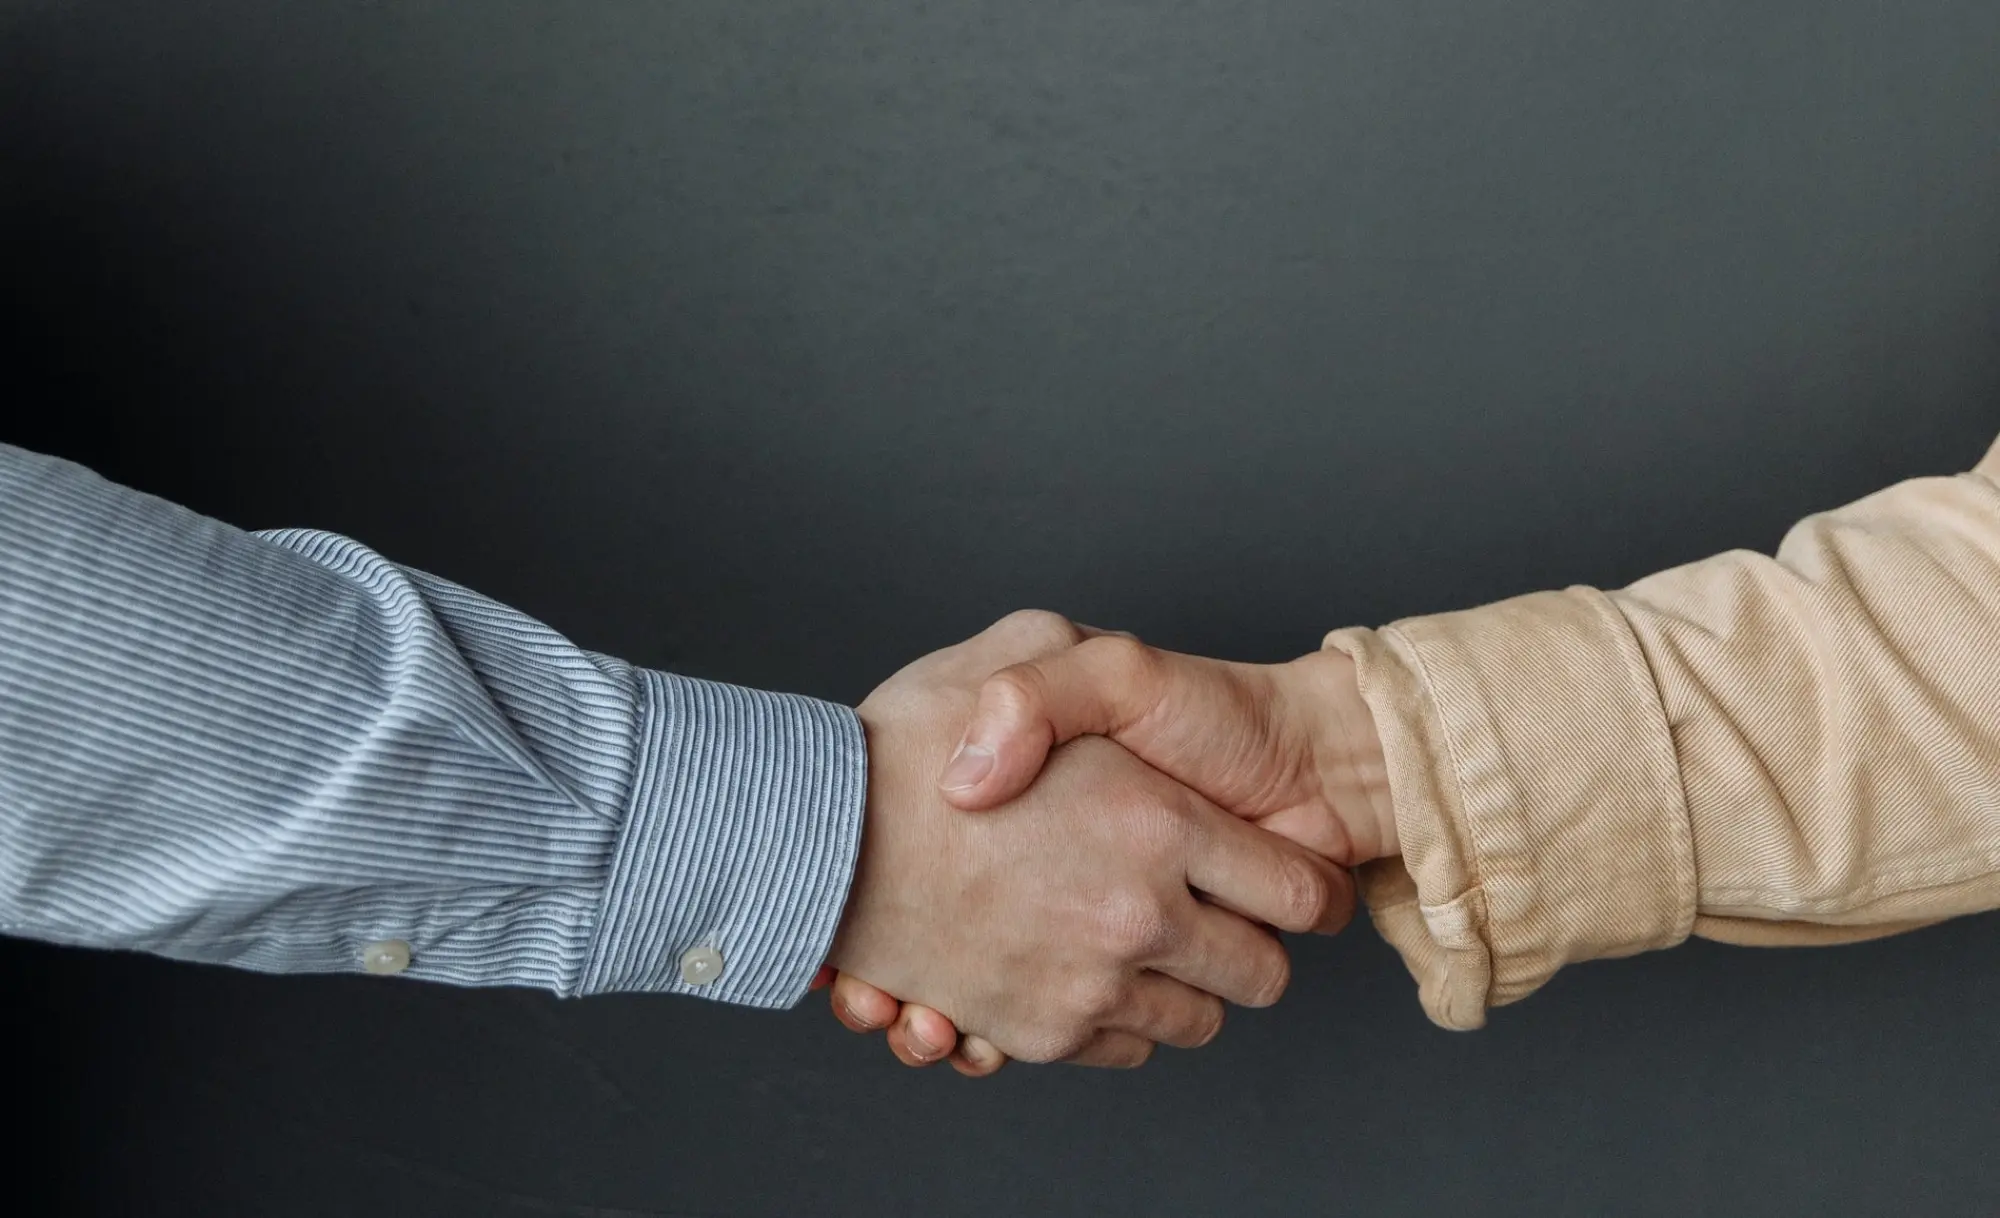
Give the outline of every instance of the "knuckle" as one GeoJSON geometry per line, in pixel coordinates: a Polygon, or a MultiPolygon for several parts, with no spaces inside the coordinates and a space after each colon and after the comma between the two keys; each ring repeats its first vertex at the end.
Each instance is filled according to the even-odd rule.
{"type": "Polygon", "coordinates": [[[1009,667],[992,674],[986,682],[982,697],[989,706],[1010,721],[1039,716],[1041,703],[1041,685],[1038,674],[1029,663],[1009,667]]]}
{"type": "Polygon", "coordinates": [[[1178,927],[1164,904],[1149,894],[1124,893],[1104,900],[1097,912],[1100,943],[1119,962],[1131,962],[1156,958],[1170,950],[1178,937],[1178,927]]]}
{"type": "Polygon", "coordinates": [[[1283,921],[1278,923],[1282,929],[1295,932],[1310,931],[1326,917],[1333,899],[1333,886],[1324,869],[1307,859],[1295,856],[1286,859],[1283,871],[1283,921]]]}
{"type": "Polygon", "coordinates": [[[995,626],[1009,637],[1029,646],[1050,647],[1074,645],[1082,639],[1082,632],[1065,616],[1051,611],[1035,609],[1013,611],[1001,619],[995,626]]]}
{"type": "Polygon", "coordinates": [[[1267,1007],[1276,1003],[1283,995],[1289,984],[1291,967],[1288,955],[1280,948],[1273,944],[1267,957],[1260,966],[1249,987],[1249,995],[1244,1005],[1255,1008],[1267,1007]]]}
{"type": "Polygon", "coordinates": [[[1078,647],[1093,652],[1093,659],[1107,667],[1125,686],[1146,689],[1155,687],[1162,664],[1160,656],[1153,648],[1133,637],[1118,635],[1105,635],[1084,641],[1078,647]]]}
{"type": "Polygon", "coordinates": [[[1093,1028],[1125,1005],[1128,998],[1128,988],[1120,977],[1104,975],[1080,977],[1075,983],[1069,996],[1068,1007],[1073,1016],[1071,1022],[1078,1028],[1093,1028]]]}
{"type": "Polygon", "coordinates": [[[1146,960],[1161,960],[1177,956],[1187,944],[1187,935],[1180,921],[1162,910],[1144,929],[1145,933],[1138,943],[1146,960]]]}
{"type": "Polygon", "coordinates": [[[1201,1018],[1196,1021],[1187,1042],[1187,1047],[1196,1048],[1205,1046],[1213,1041],[1222,1030],[1225,1020],[1225,1006],[1218,1000],[1205,1004],[1201,1018]]]}

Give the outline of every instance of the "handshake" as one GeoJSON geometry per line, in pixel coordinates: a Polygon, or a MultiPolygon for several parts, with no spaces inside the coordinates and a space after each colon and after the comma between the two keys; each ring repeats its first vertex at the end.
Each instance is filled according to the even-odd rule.
{"type": "Polygon", "coordinates": [[[1199,1047],[1220,1031],[1226,1002],[1264,1007],[1282,996],[1290,962],[1274,931],[1335,933],[1350,920],[1355,897],[1349,868],[1399,851],[1380,744],[1349,658],[1332,649],[1278,665],[1236,664],[1159,651],[1128,636],[1084,629],[1053,613],[1016,612],[970,640],[919,659],[881,685],[857,708],[868,738],[870,777],[859,862],[841,925],[815,987],[831,984],[835,1015],[857,1032],[887,1028],[891,1050],[910,1066],[948,1059],[961,1074],[983,1077],[1013,1058],[1136,1067],[1160,1044],[1199,1047]]]}

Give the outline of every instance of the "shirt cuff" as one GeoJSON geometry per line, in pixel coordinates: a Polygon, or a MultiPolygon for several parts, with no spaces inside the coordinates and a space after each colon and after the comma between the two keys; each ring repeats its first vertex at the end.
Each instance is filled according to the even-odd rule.
{"type": "Polygon", "coordinates": [[[613,858],[595,939],[578,993],[630,991],[680,993],[754,1007],[785,1008],[798,1002],[828,951],[846,901],[860,838],[866,791],[866,744],[859,721],[850,709],[798,696],[768,693],[639,669],[642,697],[639,759],[624,828],[613,858]],[[691,983],[682,977],[683,957],[699,947],[709,975],[691,983]]]}
{"type": "Polygon", "coordinates": [[[1690,934],[1697,902],[1691,835],[1669,728],[1651,675],[1628,624],[1607,597],[1590,588],[1525,596],[1468,611],[1405,620],[1380,630],[1336,630],[1325,643],[1350,654],[1381,737],[1403,854],[1362,868],[1361,887],[1375,923],[1418,980],[1422,1005],[1434,1022],[1455,1030],[1481,1027],[1488,1008],[1525,998],[1566,963],[1672,946],[1690,934]]]}

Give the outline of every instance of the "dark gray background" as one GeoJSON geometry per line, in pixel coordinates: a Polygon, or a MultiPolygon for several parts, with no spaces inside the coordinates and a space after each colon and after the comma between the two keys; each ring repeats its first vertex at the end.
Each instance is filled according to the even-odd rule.
{"type": "MultiPolygon", "coordinates": [[[[1573,581],[1612,584],[1728,546],[1772,547],[1790,520],[1905,476],[1968,467],[2000,426],[2000,6],[1981,3],[1368,0],[685,0],[657,5],[12,3],[0,7],[0,199],[5,221],[5,439],[56,450],[245,526],[326,526],[524,607],[591,647],[701,675],[855,701],[898,664],[1024,604],[1052,607],[1183,649],[1274,660],[1314,647],[1322,631],[1573,581]]],[[[277,979],[10,943],[0,947],[8,1005],[29,1016],[8,1067],[8,1107],[40,1128],[10,1180],[49,1193],[30,1213],[392,1215],[1946,1213],[2000,1209],[1995,1088],[1998,924],[1984,918],[1869,947],[1783,954],[1708,947],[1576,969],[1475,1036],[1429,1028],[1397,961],[1369,932],[1298,944],[1298,982],[1279,1009],[1239,1015],[1217,1045],[1126,1075],[1012,1068],[984,1085],[902,1069],[811,1004],[784,1016],[642,997],[583,1001],[339,979],[277,979]]]]}

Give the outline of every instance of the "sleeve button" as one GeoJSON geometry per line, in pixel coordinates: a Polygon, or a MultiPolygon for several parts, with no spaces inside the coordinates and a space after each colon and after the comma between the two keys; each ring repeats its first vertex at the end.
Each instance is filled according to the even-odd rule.
{"type": "Polygon", "coordinates": [[[367,945],[362,954],[362,965],[368,973],[378,975],[394,975],[403,972],[411,963],[411,949],[407,941],[392,939],[374,942],[367,945]]]}
{"type": "Polygon", "coordinates": [[[709,946],[698,946],[688,950],[680,957],[680,968],[683,981],[690,986],[705,986],[719,978],[724,968],[724,960],[720,952],[709,946]]]}

